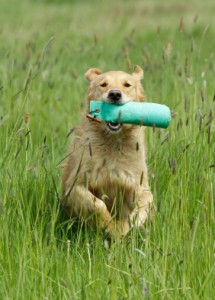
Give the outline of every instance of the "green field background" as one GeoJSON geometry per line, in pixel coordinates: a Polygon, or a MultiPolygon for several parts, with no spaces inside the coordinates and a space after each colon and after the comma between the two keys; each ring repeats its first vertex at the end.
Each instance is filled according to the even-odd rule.
{"type": "Polygon", "coordinates": [[[108,1],[54,1],[0,0],[0,299],[148,299],[206,299],[215,300],[215,214],[214,210],[215,184],[215,129],[214,125],[215,101],[215,2],[211,0],[199,1],[157,1],[130,0],[108,1]],[[170,107],[173,117],[169,128],[164,130],[147,128],[146,133],[149,179],[153,193],[156,213],[153,221],[148,223],[144,230],[134,230],[119,244],[111,243],[107,248],[104,244],[105,237],[82,224],[78,226],[74,220],[68,220],[60,206],[62,164],[67,154],[67,148],[73,136],[67,133],[79,123],[84,112],[87,84],[84,78],[85,71],[92,67],[98,67],[104,71],[115,70],[131,71],[136,63],[144,69],[144,85],[147,101],[162,103],[170,107]]]}

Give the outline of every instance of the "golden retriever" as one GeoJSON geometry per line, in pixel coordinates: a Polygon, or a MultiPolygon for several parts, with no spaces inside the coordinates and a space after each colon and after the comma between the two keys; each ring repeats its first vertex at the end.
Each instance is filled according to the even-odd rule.
{"type": "MultiPolygon", "coordinates": [[[[64,169],[63,178],[63,188],[62,203],[70,217],[76,216],[84,220],[88,219],[95,225],[110,235],[113,239],[117,240],[124,236],[134,226],[138,227],[143,226],[149,214],[153,198],[148,182],[148,176],[144,140],[144,127],[133,125],[107,122],[98,123],[84,117],[80,125],[75,131],[69,152],[68,160],[64,169]]],[[[125,103],[128,101],[135,101],[140,102],[144,101],[144,92],[141,82],[143,75],[143,71],[139,66],[135,66],[134,72],[130,74],[120,71],[113,71],[102,73],[98,68],[92,68],[84,74],[89,83],[87,95],[87,112],[89,112],[89,104],[90,100],[100,100],[112,103],[125,103]]]]}

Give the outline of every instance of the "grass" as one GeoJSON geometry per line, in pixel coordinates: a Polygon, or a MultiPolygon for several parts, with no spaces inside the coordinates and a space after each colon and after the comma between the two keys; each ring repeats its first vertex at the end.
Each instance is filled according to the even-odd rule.
{"type": "Polygon", "coordinates": [[[168,2],[118,1],[99,2],[69,1],[14,1],[1,1],[0,22],[0,220],[0,299],[181,299],[212,299],[215,292],[215,215],[214,211],[215,179],[215,136],[214,119],[215,105],[214,76],[215,72],[214,11],[215,7],[213,1],[168,2]],[[145,70],[144,86],[148,100],[167,104],[173,112],[171,126],[166,130],[147,130],[149,176],[156,208],[154,221],[146,225],[145,231],[132,231],[121,244],[112,244],[109,249],[105,249],[103,235],[93,232],[83,224],[79,226],[72,220],[68,220],[58,204],[61,191],[61,171],[59,164],[65,156],[69,142],[67,132],[79,122],[85,100],[86,84],[83,75],[88,68],[96,66],[104,70],[121,69],[130,72],[134,64],[140,64],[145,70]]]}

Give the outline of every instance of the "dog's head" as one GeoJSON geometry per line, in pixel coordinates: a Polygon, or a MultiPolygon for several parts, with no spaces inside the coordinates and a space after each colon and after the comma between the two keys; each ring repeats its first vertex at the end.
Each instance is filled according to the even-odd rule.
{"type": "MultiPolygon", "coordinates": [[[[144,92],[143,88],[141,84],[141,79],[143,79],[143,71],[140,67],[136,65],[132,74],[120,71],[113,71],[102,73],[100,69],[96,68],[90,68],[85,74],[85,78],[89,81],[89,86],[87,94],[87,101],[96,100],[101,100],[110,103],[123,104],[129,101],[133,101],[140,102],[144,101],[144,92]]],[[[107,127],[108,127],[110,131],[115,132],[120,130],[123,124],[115,123],[107,123],[107,127]]]]}

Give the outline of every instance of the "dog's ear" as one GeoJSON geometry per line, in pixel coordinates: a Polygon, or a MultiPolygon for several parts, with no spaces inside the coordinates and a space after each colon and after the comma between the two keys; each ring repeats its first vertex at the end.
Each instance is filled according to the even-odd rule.
{"type": "Polygon", "coordinates": [[[131,75],[139,80],[142,80],[144,76],[144,73],[141,67],[137,65],[135,65],[134,70],[134,71],[131,75]]]}
{"type": "Polygon", "coordinates": [[[89,81],[91,81],[96,77],[101,74],[102,74],[102,71],[100,69],[96,68],[92,68],[88,70],[85,74],[85,78],[89,81]]]}

